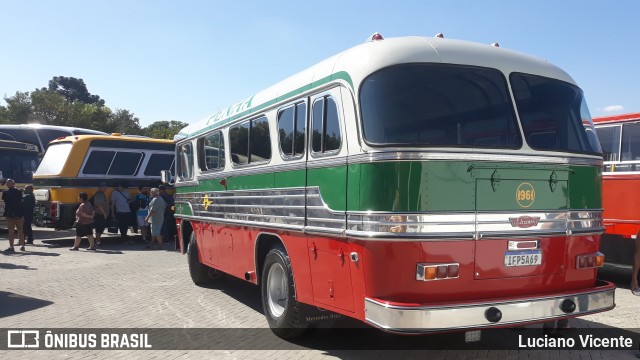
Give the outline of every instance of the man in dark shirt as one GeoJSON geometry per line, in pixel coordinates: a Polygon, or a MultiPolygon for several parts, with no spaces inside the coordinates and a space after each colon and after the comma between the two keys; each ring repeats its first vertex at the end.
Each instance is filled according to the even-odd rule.
{"type": "Polygon", "coordinates": [[[175,224],[175,219],[173,213],[173,207],[175,202],[173,196],[167,193],[165,185],[159,185],[159,191],[160,195],[166,203],[164,214],[164,220],[161,233],[163,239],[166,244],[173,240],[176,233],[175,224]]]}
{"type": "Polygon", "coordinates": [[[28,185],[24,187],[24,192],[22,200],[24,221],[23,227],[24,235],[27,244],[33,244],[33,232],[32,228],[33,216],[35,205],[35,198],[33,192],[33,185],[28,185]]]}
{"type": "Polygon", "coordinates": [[[23,228],[22,192],[15,188],[15,181],[11,179],[7,179],[6,182],[7,190],[2,191],[2,199],[5,204],[5,209],[4,214],[8,229],[8,236],[10,247],[4,251],[7,252],[14,252],[14,232],[16,228],[19,236],[20,251],[26,251],[24,246],[25,242],[23,228]]]}

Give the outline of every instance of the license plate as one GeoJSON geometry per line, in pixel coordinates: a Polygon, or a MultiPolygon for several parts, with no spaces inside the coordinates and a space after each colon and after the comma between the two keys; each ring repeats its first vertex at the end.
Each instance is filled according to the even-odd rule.
{"type": "Polygon", "coordinates": [[[542,264],[542,250],[523,250],[521,251],[509,251],[505,252],[504,263],[506,267],[529,266],[534,266],[542,264]]]}

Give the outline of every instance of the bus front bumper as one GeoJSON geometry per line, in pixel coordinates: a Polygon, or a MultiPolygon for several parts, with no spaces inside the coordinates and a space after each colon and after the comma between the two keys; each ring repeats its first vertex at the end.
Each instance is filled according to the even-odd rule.
{"type": "Polygon", "coordinates": [[[393,332],[416,333],[424,332],[516,326],[562,318],[581,316],[613,309],[615,305],[615,286],[611,283],[604,281],[599,281],[596,287],[583,291],[575,291],[547,296],[542,296],[476,303],[429,306],[406,305],[386,302],[370,298],[365,298],[365,320],[372,325],[393,332]]]}

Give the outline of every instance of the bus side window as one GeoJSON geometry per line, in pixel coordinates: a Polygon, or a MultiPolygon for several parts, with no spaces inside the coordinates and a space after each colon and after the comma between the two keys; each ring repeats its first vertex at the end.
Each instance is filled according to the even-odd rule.
{"type": "Polygon", "coordinates": [[[266,117],[261,117],[244,123],[232,126],[229,130],[229,139],[231,155],[231,159],[234,164],[241,165],[264,162],[268,162],[271,158],[271,144],[270,139],[269,124],[266,117]]]}
{"type": "Polygon", "coordinates": [[[313,131],[312,142],[312,149],[314,153],[325,153],[339,150],[341,143],[341,139],[339,119],[336,102],[330,96],[326,96],[315,101],[313,105],[312,127],[313,131]]]}
{"type": "Polygon", "coordinates": [[[170,169],[173,174],[173,166],[174,154],[151,154],[147,163],[144,173],[145,176],[160,176],[160,171],[170,169]]]}
{"type": "Polygon", "coordinates": [[[178,153],[178,164],[177,173],[178,177],[182,180],[189,180],[193,178],[193,169],[194,165],[193,162],[194,158],[193,155],[193,151],[191,143],[187,143],[179,146],[178,153]]]}
{"type": "Polygon", "coordinates": [[[225,161],[224,140],[221,131],[217,131],[198,140],[198,150],[199,166],[202,171],[210,171],[224,168],[225,161]]]}
{"type": "Polygon", "coordinates": [[[118,151],[115,157],[111,166],[108,171],[108,175],[132,176],[137,174],[138,169],[140,164],[143,157],[143,153],[133,152],[128,152],[118,151]]]}
{"type": "Polygon", "coordinates": [[[44,152],[44,149],[41,148],[41,145],[37,135],[34,129],[12,129],[5,131],[14,137],[15,141],[28,143],[33,144],[37,146],[40,152],[44,152]]]}
{"type": "Polygon", "coordinates": [[[82,170],[82,174],[95,175],[106,175],[110,167],[114,157],[116,153],[115,151],[109,151],[93,150],[89,155],[82,170]]]}
{"type": "Polygon", "coordinates": [[[640,124],[636,123],[630,123],[628,124],[624,124],[622,128],[622,142],[621,161],[633,161],[640,160],[640,141],[636,141],[640,136],[640,124]]]}
{"type": "Polygon", "coordinates": [[[301,156],[304,154],[306,122],[306,103],[300,103],[282,110],[278,114],[279,141],[282,154],[285,158],[296,158],[301,156]]]}

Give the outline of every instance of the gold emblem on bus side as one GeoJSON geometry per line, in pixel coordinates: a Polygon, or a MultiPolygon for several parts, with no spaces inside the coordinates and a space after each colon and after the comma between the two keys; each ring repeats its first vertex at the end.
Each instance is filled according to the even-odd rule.
{"type": "Polygon", "coordinates": [[[208,211],[208,207],[213,204],[213,201],[209,200],[208,194],[205,194],[203,201],[204,210],[207,211],[208,211]]]}
{"type": "Polygon", "coordinates": [[[535,199],[535,190],[530,183],[525,182],[520,184],[516,190],[516,199],[519,206],[525,208],[529,207],[534,203],[535,199]]]}

